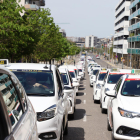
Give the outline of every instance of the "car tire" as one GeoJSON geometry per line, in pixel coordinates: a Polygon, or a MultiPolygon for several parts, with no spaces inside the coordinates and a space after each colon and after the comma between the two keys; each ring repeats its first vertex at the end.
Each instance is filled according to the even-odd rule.
{"type": "Polygon", "coordinates": [[[111,131],[111,129],[108,119],[107,120],[107,130],[110,131],[111,131]]]}
{"type": "Polygon", "coordinates": [[[64,135],[68,135],[68,120],[64,131],[64,135]]]}
{"type": "Polygon", "coordinates": [[[106,110],[102,108],[101,109],[101,113],[104,114],[106,113],[106,110]]]}
{"type": "Polygon", "coordinates": [[[63,140],[63,124],[62,122],[61,131],[60,140],[63,140]]]}
{"type": "Polygon", "coordinates": [[[74,112],[73,114],[69,114],[69,119],[72,119],[73,121],[74,117],[74,112]]]}

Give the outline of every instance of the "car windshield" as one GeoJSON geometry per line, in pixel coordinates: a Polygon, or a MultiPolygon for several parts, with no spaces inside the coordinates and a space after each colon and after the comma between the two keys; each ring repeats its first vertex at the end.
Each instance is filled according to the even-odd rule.
{"type": "Polygon", "coordinates": [[[68,77],[66,73],[61,73],[61,78],[64,84],[64,85],[68,85],[69,83],[68,77]]]}
{"type": "Polygon", "coordinates": [[[13,71],[13,72],[17,77],[22,84],[27,94],[27,95],[38,96],[54,96],[55,92],[54,91],[54,81],[53,74],[54,73],[50,72],[45,71],[45,73],[42,69],[42,72],[37,72],[33,71],[35,72],[25,71],[13,71]]]}
{"type": "Polygon", "coordinates": [[[108,78],[108,79],[107,83],[112,84],[116,84],[117,82],[123,74],[110,74],[108,78]]]}
{"type": "Polygon", "coordinates": [[[99,81],[103,81],[104,77],[105,77],[106,73],[100,73],[98,79],[99,81]]]}
{"type": "Polygon", "coordinates": [[[72,78],[75,78],[75,73],[70,71],[70,74],[72,78]]]}
{"type": "Polygon", "coordinates": [[[128,80],[124,82],[122,89],[121,94],[125,96],[140,96],[140,80],[128,80]]]}
{"type": "Polygon", "coordinates": [[[96,75],[99,70],[93,70],[93,75],[96,75]]]}

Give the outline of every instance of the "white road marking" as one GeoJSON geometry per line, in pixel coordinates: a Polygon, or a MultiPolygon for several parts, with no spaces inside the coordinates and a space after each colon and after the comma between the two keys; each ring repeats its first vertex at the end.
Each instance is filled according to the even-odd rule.
{"type": "Polygon", "coordinates": [[[83,104],[86,104],[86,100],[82,101],[85,103],[83,104]]]}
{"type": "Polygon", "coordinates": [[[84,114],[83,117],[83,122],[86,122],[87,121],[86,114],[84,114]]]}
{"type": "Polygon", "coordinates": [[[86,95],[86,93],[83,94],[86,95]]]}

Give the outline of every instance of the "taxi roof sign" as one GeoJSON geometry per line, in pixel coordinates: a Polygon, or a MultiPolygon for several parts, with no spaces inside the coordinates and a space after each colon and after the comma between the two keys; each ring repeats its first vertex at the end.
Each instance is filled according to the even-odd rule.
{"type": "Polygon", "coordinates": [[[140,75],[140,69],[132,69],[131,73],[136,75],[140,75]]]}
{"type": "Polygon", "coordinates": [[[117,68],[112,68],[110,72],[119,72],[121,71],[117,68]]]}
{"type": "Polygon", "coordinates": [[[10,64],[9,63],[8,59],[0,59],[0,65],[6,66],[10,64]]]}
{"type": "Polygon", "coordinates": [[[101,68],[101,70],[107,70],[107,68],[101,68]]]}

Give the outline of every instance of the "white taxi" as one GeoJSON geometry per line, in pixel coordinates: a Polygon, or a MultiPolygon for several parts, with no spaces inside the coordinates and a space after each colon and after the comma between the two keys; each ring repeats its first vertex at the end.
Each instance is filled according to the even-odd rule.
{"type": "Polygon", "coordinates": [[[64,69],[62,65],[59,69],[60,73],[64,86],[64,93],[68,95],[69,105],[70,105],[69,108],[68,113],[70,118],[73,119],[74,119],[74,115],[76,102],[76,94],[74,88],[72,84],[72,79],[70,74],[67,68],[64,67],[64,69]]]}
{"type": "Polygon", "coordinates": [[[66,94],[64,94],[64,87],[61,78],[60,73],[56,66],[52,65],[52,66],[44,64],[26,63],[10,63],[8,67],[7,68],[11,70],[18,78],[19,80],[22,84],[27,94],[27,95],[31,102],[37,114],[37,119],[38,135],[39,139],[53,139],[58,140],[63,139],[63,134],[67,134],[68,132],[68,116],[69,102],[68,102],[66,94]]]}
{"type": "Polygon", "coordinates": [[[97,68],[93,70],[91,74],[89,80],[90,78],[90,86],[92,87],[94,82],[96,82],[98,74],[99,74],[100,68],[97,68]]]}
{"type": "Polygon", "coordinates": [[[103,80],[105,76],[107,73],[107,69],[103,69],[105,70],[100,70],[98,76],[97,75],[97,79],[94,83],[93,81],[93,96],[94,104],[95,102],[100,100],[100,93],[103,82],[103,80]]]}
{"type": "Polygon", "coordinates": [[[103,81],[103,84],[101,89],[100,98],[100,102],[101,112],[104,113],[107,111],[108,98],[105,93],[108,91],[109,91],[113,90],[117,82],[121,76],[126,74],[130,74],[130,71],[126,71],[120,72],[120,69],[110,69],[112,70],[108,71],[103,81]]]}
{"type": "Polygon", "coordinates": [[[109,98],[108,105],[107,124],[107,126],[108,130],[112,130],[112,139],[119,139],[124,140],[122,139],[129,140],[140,140],[140,125],[139,121],[140,115],[140,111],[139,107],[140,103],[140,75],[125,75],[120,78],[115,87],[114,90],[110,91],[107,91],[106,94],[109,98]]]}

